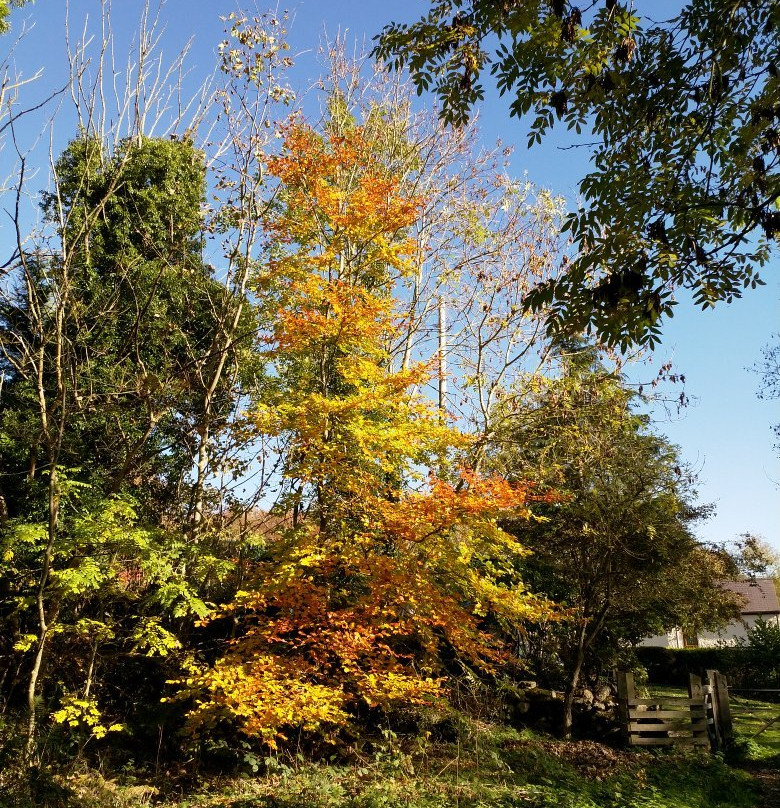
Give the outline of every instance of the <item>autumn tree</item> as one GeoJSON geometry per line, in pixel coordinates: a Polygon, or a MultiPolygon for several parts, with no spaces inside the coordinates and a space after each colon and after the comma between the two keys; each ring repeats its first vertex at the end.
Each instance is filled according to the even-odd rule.
{"type": "Polygon", "coordinates": [[[557,489],[561,499],[536,509],[537,521],[504,521],[503,526],[532,551],[522,564],[523,575],[532,587],[570,610],[571,620],[547,628],[545,638],[529,633],[530,644],[543,640],[555,663],[562,664],[565,689],[564,732],[571,734],[573,699],[583,677],[613,663],[621,652],[647,637],[680,626],[698,629],[724,623],[736,613],[736,603],[716,582],[733,576],[736,570],[730,556],[701,544],[692,532],[696,521],[706,517],[708,509],[695,503],[694,480],[680,458],[678,449],[650,429],[648,419],[637,411],[635,396],[619,377],[600,364],[592,349],[574,345],[561,348],[559,376],[537,377],[522,398],[510,398],[496,408],[493,468],[501,470],[512,481],[517,475],[557,489]]]}
{"type": "MultiPolygon", "coordinates": [[[[476,122],[456,129],[448,127],[429,110],[415,111],[410,82],[373,61],[346,56],[341,39],[328,44],[327,96],[328,128],[332,134],[343,133],[362,118],[365,138],[396,173],[405,192],[419,197],[422,203],[408,235],[416,241],[412,271],[395,279],[395,295],[403,301],[402,324],[389,349],[392,367],[407,368],[416,361],[437,357],[437,370],[424,389],[463,428],[473,434],[485,435],[495,398],[519,370],[529,372],[542,366],[551,346],[544,332],[545,311],[527,312],[521,302],[535,284],[557,277],[567,262],[567,244],[560,231],[564,215],[563,200],[508,173],[511,150],[500,144],[488,148],[481,142],[476,122]]],[[[478,440],[471,449],[469,463],[478,468],[484,442],[478,440]]]]}
{"type": "MultiPolygon", "coordinates": [[[[780,222],[776,208],[778,161],[778,5],[774,2],[689,0],[671,20],[643,19],[631,3],[603,0],[582,9],[567,0],[499,4],[488,0],[437,0],[416,24],[388,24],[378,38],[377,54],[398,67],[408,67],[419,92],[432,89],[442,104],[443,118],[460,126],[485,94],[481,79],[487,68],[499,91],[511,95],[511,116],[530,120],[528,146],[541,142],[558,121],[578,134],[590,130],[592,170],[579,183],[584,206],[569,217],[566,225],[581,253],[560,279],[538,285],[526,301],[532,307],[552,305],[548,321],[551,331],[592,329],[601,339],[624,346],[633,340],[653,345],[659,338],[661,317],[672,315],[675,289],[689,289],[696,304],[706,307],[741,296],[744,289],[761,283],[756,269],[768,261],[780,222]]],[[[645,13],[656,16],[648,3],[645,13]]]]}
{"type": "Polygon", "coordinates": [[[415,243],[408,235],[423,202],[403,191],[398,176],[376,152],[359,123],[335,134],[296,121],[287,126],[282,154],[268,161],[268,170],[280,180],[279,205],[265,224],[273,239],[270,261],[254,276],[254,288],[276,315],[265,341],[272,368],[261,399],[247,416],[251,429],[285,438],[286,445],[277,511],[285,517],[287,528],[268,545],[265,560],[256,564],[248,585],[218,614],[233,619],[239,631],[215,664],[191,679],[186,692],[196,699],[189,718],[195,728],[228,721],[247,735],[272,744],[290,727],[323,733],[338,727],[362,711],[424,702],[445,690],[446,656],[489,670],[504,653],[500,638],[485,629],[484,616],[514,624],[538,613],[542,605],[526,593],[512,570],[522,548],[495,524],[500,513],[527,514],[527,488],[463,471],[448,479],[425,471],[450,467],[450,457],[466,440],[447,426],[431,404],[414,391],[431,371],[423,363],[392,371],[387,348],[398,335],[397,304],[391,294],[395,278],[413,271],[415,243]]]}

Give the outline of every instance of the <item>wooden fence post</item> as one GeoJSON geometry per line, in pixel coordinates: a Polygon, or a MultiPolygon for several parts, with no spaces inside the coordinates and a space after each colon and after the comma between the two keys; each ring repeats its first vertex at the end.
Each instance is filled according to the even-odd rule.
{"type": "Polygon", "coordinates": [[[619,715],[626,745],[630,744],[631,737],[630,726],[630,710],[629,703],[635,699],[635,688],[634,677],[632,673],[621,671],[617,671],[616,677],[617,681],[617,690],[619,715]]]}
{"type": "Polygon", "coordinates": [[[710,741],[711,749],[714,752],[721,748],[722,744],[715,715],[714,697],[713,690],[708,678],[707,683],[703,686],[705,710],[705,717],[707,725],[708,736],[710,741]]]}
{"type": "Polygon", "coordinates": [[[689,677],[688,691],[691,699],[698,698],[704,699],[703,689],[700,677],[690,672],[689,677]]]}
{"type": "Polygon", "coordinates": [[[726,676],[715,670],[707,670],[707,675],[712,691],[712,701],[717,734],[721,744],[725,749],[733,740],[733,726],[729,703],[728,686],[726,676]]]}
{"type": "MultiPolygon", "coordinates": [[[[689,676],[688,690],[691,701],[697,700],[698,704],[690,704],[691,725],[695,727],[701,726],[702,717],[706,720],[705,696],[703,684],[700,676],[692,673],[689,676]]],[[[693,737],[706,739],[708,735],[705,722],[705,729],[694,729],[692,732],[693,737]]]]}

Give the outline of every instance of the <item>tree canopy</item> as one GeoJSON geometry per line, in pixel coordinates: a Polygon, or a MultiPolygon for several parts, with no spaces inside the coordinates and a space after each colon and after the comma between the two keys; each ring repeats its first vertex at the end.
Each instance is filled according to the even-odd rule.
{"type": "Polygon", "coordinates": [[[716,583],[737,573],[726,554],[705,548],[694,536],[692,527],[709,509],[696,505],[692,477],[680,459],[678,449],[649,428],[648,418],[635,411],[633,392],[596,360],[594,350],[572,345],[561,352],[561,376],[533,379],[521,398],[508,398],[494,413],[495,448],[490,462],[511,481],[516,476],[537,481],[542,488],[555,487],[557,498],[536,508],[537,520],[504,524],[532,553],[523,563],[523,574],[533,588],[572,610],[573,620],[545,628],[547,649],[559,642],[558,660],[566,674],[566,730],[571,728],[571,701],[580,677],[603,665],[614,665],[622,652],[649,636],[662,633],[676,626],[697,629],[725,623],[737,613],[735,601],[716,583]]]}
{"type": "Polygon", "coordinates": [[[399,68],[408,66],[419,93],[431,88],[441,103],[441,114],[450,123],[461,126],[484,95],[483,75],[487,70],[501,93],[511,95],[511,116],[530,120],[528,146],[541,142],[557,122],[577,132],[592,132],[590,172],[579,182],[584,206],[570,215],[565,227],[580,252],[563,277],[538,285],[525,300],[530,307],[551,306],[548,322],[551,331],[590,329],[607,343],[657,343],[662,317],[672,315],[677,290],[689,290],[695,303],[705,308],[740,297],[745,289],[762,283],[756,270],[768,261],[772,244],[780,230],[780,212],[777,208],[780,156],[779,3],[748,0],[689,0],[673,18],[655,22],[656,5],[600,0],[584,11],[568,0],[533,0],[521,3],[486,0],[436,0],[420,22],[385,26],[375,52],[399,68]]]}
{"type": "Polygon", "coordinates": [[[6,33],[9,29],[8,17],[10,14],[11,8],[21,6],[29,0],[0,0],[0,33],[6,33]]]}

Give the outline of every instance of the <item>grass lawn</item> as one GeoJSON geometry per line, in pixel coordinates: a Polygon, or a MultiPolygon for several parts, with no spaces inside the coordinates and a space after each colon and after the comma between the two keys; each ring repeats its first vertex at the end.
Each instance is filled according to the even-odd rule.
{"type": "MultiPolygon", "coordinates": [[[[732,693],[730,697],[730,705],[735,733],[742,740],[751,742],[750,756],[755,759],[780,756],[780,718],[760,733],[756,735],[772,718],[780,717],[780,703],[773,703],[732,693]]],[[[686,696],[688,692],[678,687],[656,685],[650,685],[649,689],[650,695],[686,696]]]]}
{"type": "Polygon", "coordinates": [[[740,695],[732,694],[730,698],[730,704],[736,733],[743,737],[751,738],[762,747],[767,750],[768,754],[780,756],[780,703],[771,703],[751,698],[747,698],[740,695]],[[773,718],[779,719],[756,735],[773,718]]]}

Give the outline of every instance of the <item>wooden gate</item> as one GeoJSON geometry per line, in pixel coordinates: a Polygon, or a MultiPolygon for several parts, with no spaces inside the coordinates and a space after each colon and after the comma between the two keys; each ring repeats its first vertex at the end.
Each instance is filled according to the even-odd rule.
{"type": "Polygon", "coordinates": [[[627,744],[635,746],[668,746],[687,745],[725,749],[733,739],[733,730],[726,677],[714,670],[708,670],[706,682],[694,674],[689,675],[688,697],[671,695],[654,695],[642,699],[636,696],[633,673],[617,672],[618,701],[623,732],[627,744]]]}
{"type": "Polygon", "coordinates": [[[707,710],[704,687],[699,677],[691,675],[688,697],[663,695],[641,698],[636,696],[633,673],[619,672],[617,679],[620,716],[625,739],[628,744],[634,746],[675,746],[682,745],[710,747],[711,742],[708,730],[707,710]]]}

